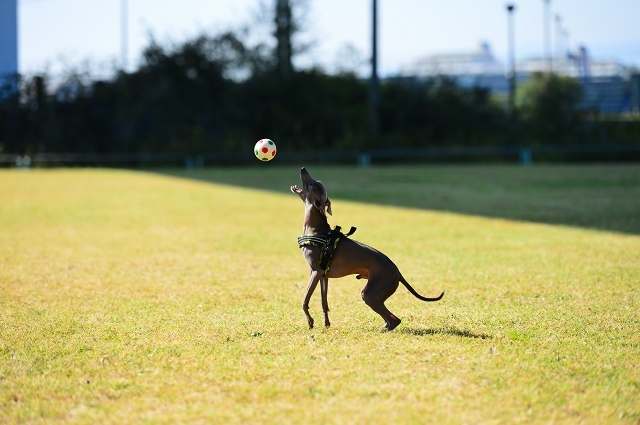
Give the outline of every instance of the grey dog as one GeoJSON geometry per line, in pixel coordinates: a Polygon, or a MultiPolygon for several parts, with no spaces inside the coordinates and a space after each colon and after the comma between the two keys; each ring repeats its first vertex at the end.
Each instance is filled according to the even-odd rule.
{"type": "Polygon", "coordinates": [[[369,246],[348,237],[355,229],[346,235],[341,233],[339,227],[332,230],[328,222],[326,214],[332,215],[331,202],[322,183],[313,179],[303,166],[300,171],[301,188],[291,185],[291,191],[299,196],[304,203],[305,210],[303,228],[303,236],[298,240],[303,255],[310,267],[310,277],[302,306],[310,328],[313,328],[314,321],[309,312],[309,300],[320,281],[322,305],[326,327],[330,326],[327,296],[329,278],[338,278],[355,274],[356,278],[368,280],[360,292],[364,302],[384,319],[386,330],[394,330],[402,321],[388,310],[384,303],[397,289],[400,281],[418,299],[429,302],[438,301],[444,296],[444,291],[436,298],[426,298],[417,293],[404,278],[395,264],[383,253],[369,246]]]}

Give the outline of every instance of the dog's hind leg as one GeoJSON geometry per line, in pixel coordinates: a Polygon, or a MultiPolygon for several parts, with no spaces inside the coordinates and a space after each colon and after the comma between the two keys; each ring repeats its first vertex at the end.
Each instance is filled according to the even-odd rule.
{"type": "Polygon", "coordinates": [[[382,317],[386,323],[385,328],[390,331],[396,328],[401,322],[401,320],[388,310],[384,303],[396,290],[398,288],[399,282],[389,283],[389,281],[378,279],[370,279],[364,287],[361,292],[363,300],[368,306],[382,317]]]}

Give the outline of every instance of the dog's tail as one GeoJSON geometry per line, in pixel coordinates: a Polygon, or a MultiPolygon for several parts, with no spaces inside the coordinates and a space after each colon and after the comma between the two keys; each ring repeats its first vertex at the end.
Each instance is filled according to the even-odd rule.
{"type": "Polygon", "coordinates": [[[405,279],[402,275],[401,273],[400,276],[400,282],[402,282],[405,287],[417,298],[423,301],[432,302],[438,301],[443,298],[445,292],[443,291],[439,296],[434,298],[430,298],[424,297],[417,292],[405,279]]]}

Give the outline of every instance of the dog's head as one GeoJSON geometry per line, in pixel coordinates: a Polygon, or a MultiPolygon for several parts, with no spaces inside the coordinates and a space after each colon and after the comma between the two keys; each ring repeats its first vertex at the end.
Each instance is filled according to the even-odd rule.
{"type": "Polygon", "coordinates": [[[331,202],[327,195],[326,190],[321,182],[313,179],[308,172],[303,166],[300,171],[300,176],[302,187],[298,193],[302,199],[314,205],[322,214],[326,216],[326,214],[332,215],[331,206],[331,202]]]}

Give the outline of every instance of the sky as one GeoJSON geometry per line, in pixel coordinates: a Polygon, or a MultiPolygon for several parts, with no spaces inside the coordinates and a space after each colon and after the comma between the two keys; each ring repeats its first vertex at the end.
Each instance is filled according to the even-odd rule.
{"type": "MultiPolygon", "coordinates": [[[[143,49],[150,44],[151,37],[161,44],[178,44],[203,33],[214,35],[222,31],[247,25],[266,38],[272,21],[261,16],[261,5],[272,9],[274,0],[18,0],[18,60],[19,72],[26,75],[45,71],[54,74],[89,63],[95,74],[108,73],[122,64],[122,9],[126,3],[126,70],[136,70],[143,49]]],[[[444,53],[464,53],[476,51],[483,42],[488,43],[497,59],[506,65],[508,48],[506,4],[514,3],[515,55],[517,60],[543,56],[544,52],[544,0],[378,0],[378,65],[381,76],[395,75],[412,62],[429,55],[444,53]]],[[[591,57],[598,60],[613,60],[640,68],[640,0],[549,0],[551,47],[554,52],[563,45],[574,49],[581,45],[586,46],[591,57]],[[558,28],[567,34],[561,38],[556,37],[558,28]]],[[[311,44],[312,48],[295,62],[301,67],[316,63],[331,72],[342,66],[359,67],[360,74],[369,72],[366,63],[371,54],[371,0],[306,0],[302,19],[303,25],[299,41],[311,44]]]]}

